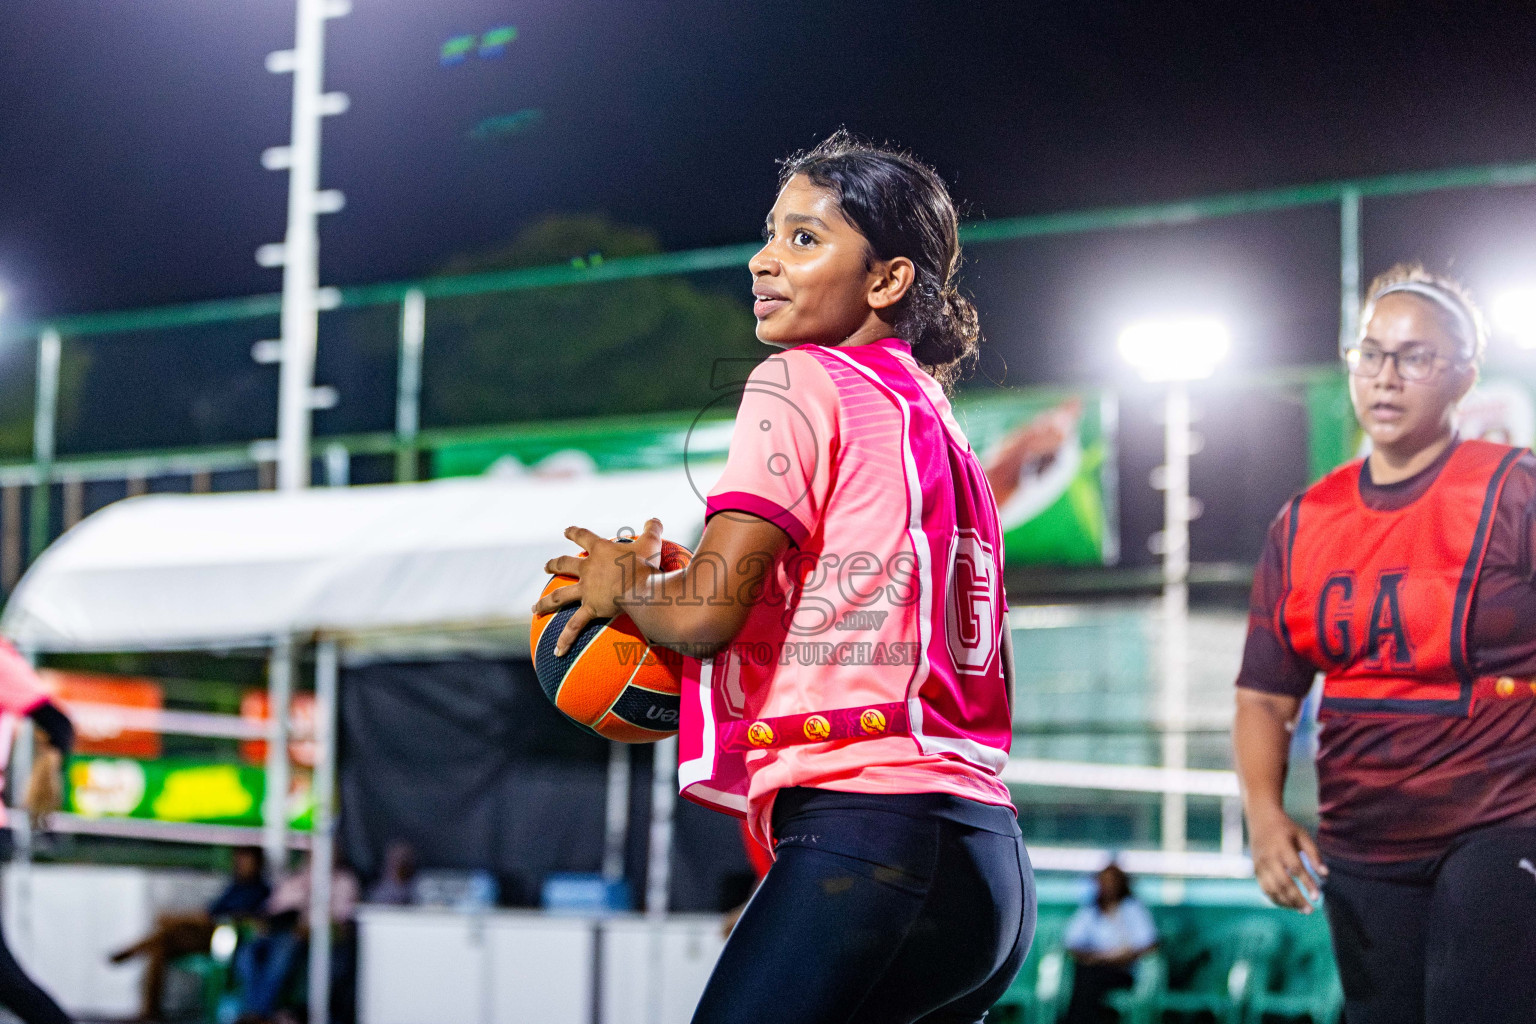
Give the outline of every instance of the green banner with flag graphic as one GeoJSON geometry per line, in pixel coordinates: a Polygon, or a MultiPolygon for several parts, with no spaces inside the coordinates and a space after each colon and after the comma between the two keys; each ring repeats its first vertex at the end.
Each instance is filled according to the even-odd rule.
{"type": "MultiPolygon", "coordinates": [[[[1118,560],[1115,443],[1117,404],[1112,394],[1095,390],[1046,394],[1009,391],[955,398],[954,413],[983,464],[998,501],[1008,565],[1086,566],[1111,564],[1118,560]]],[[[552,478],[719,463],[726,458],[734,420],[728,414],[702,415],[679,414],[532,425],[437,448],[433,456],[433,476],[454,477],[487,473],[552,478]]]]}

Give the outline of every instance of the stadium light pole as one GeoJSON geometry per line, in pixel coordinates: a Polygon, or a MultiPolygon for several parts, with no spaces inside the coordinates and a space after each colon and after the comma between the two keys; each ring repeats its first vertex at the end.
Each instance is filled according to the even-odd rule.
{"type": "MultiPolygon", "coordinates": [[[[1189,635],[1188,630],[1189,524],[1200,513],[1189,492],[1189,461],[1194,449],[1188,383],[1210,376],[1231,347],[1227,330],[1217,319],[1202,317],[1137,322],[1127,327],[1118,338],[1119,353],[1147,382],[1165,384],[1165,460],[1153,480],[1164,489],[1164,526],[1161,537],[1163,565],[1163,623],[1161,707],[1163,767],[1178,772],[1188,768],[1189,635]]],[[[1162,802],[1162,848],[1169,854],[1180,855],[1187,849],[1187,793],[1164,791],[1162,802]]]]}
{"type": "MultiPolygon", "coordinates": [[[[264,168],[289,172],[287,223],[283,242],[264,245],[256,251],[258,265],[284,268],[279,344],[258,343],[252,356],[275,355],[280,365],[277,440],[277,487],[284,492],[306,488],[310,482],[311,411],[335,404],[335,392],[316,388],[313,381],[320,309],[333,308],[338,298],[334,290],[320,291],[318,272],[318,216],[340,211],[345,197],[337,190],[319,190],[321,120],[348,110],[347,94],[323,92],[325,22],[351,13],[351,0],[297,0],[294,49],[269,53],[264,64],[271,74],[293,74],[290,144],[266,149],[260,158],[264,168]]],[[[323,707],[316,714],[315,814],[311,830],[310,873],[309,1022],[325,1024],[329,1014],[330,964],[330,888],[334,850],[334,819],[329,812],[333,774],[324,767],[334,764],[335,716],[323,707]]],[[[286,847],[286,789],[275,790],[286,777],[289,701],[284,682],[291,683],[293,648],[284,638],[275,642],[269,681],[269,770],[268,782],[275,788],[265,805],[266,845],[282,850],[286,847]]],[[[323,642],[317,650],[317,700],[334,702],[335,645],[323,642]]]]}
{"type": "Polygon", "coordinates": [[[290,176],[285,241],[261,246],[256,255],[259,265],[284,269],[281,315],[281,338],[278,346],[258,345],[258,350],[275,354],[280,362],[277,480],[279,490],[301,489],[310,483],[309,447],[312,409],[334,403],[334,394],[313,388],[319,310],[334,306],[335,294],[318,289],[318,216],[341,210],[345,198],[338,190],[319,190],[321,119],[345,112],[350,103],[345,93],[323,93],[325,21],[350,13],[351,0],[296,0],[295,48],[271,53],[265,59],[268,72],[293,74],[291,144],[269,148],[262,153],[262,165],[269,170],[287,170],[290,176]]]}
{"type": "Polygon", "coordinates": [[[1340,290],[1341,298],[1340,321],[1340,351],[1358,341],[1362,273],[1361,232],[1362,198],[1359,188],[1345,188],[1340,198],[1340,290]]]}
{"type": "Polygon", "coordinates": [[[28,552],[30,560],[35,561],[48,545],[51,531],[51,490],[56,452],[57,415],[62,347],[62,339],[58,330],[48,326],[38,334],[33,434],[33,460],[35,475],[31,497],[28,552]]]}

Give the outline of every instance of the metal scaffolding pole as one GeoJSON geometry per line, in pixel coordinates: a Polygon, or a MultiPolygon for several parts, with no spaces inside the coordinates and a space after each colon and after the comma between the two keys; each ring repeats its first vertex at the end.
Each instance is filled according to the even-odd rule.
{"type": "Polygon", "coordinates": [[[645,913],[650,925],[647,1011],[646,1024],[661,1024],[663,1013],[663,930],[669,903],[671,860],[676,795],[678,740],[674,734],[653,745],[653,766],[645,913]]]}
{"type": "Polygon", "coordinates": [[[1340,248],[1341,252],[1340,279],[1341,286],[1340,351],[1358,341],[1361,300],[1362,257],[1361,252],[1361,194],[1358,189],[1351,188],[1345,190],[1340,199],[1340,248]]]}
{"type": "MultiPolygon", "coordinates": [[[[1197,445],[1190,429],[1192,417],[1188,382],[1209,377],[1231,348],[1227,328],[1213,317],[1191,317],[1171,320],[1149,320],[1130,325],[1121,333],[1118,344],[1122,356],[1149,382],[1164,384],[1165,463],[1154,472],[1153,483],[1164,490],[1164,527],[1158,539],[1163,561],[1163,577],[1160,709],[1162,767],[1169,781],[1182,775],[1188,767],[1189,632],[1190,522],[1199,515],[1199,505],[1190,497],[1189,460],[1197,445]]],[[[1170,862],[1182,861],[1187,848],[1187,794],[1182,786],[1164,785],[1161,812],[1162,847],[1170,862]]],[[[1182,897],[1177,881],[1169,883],[1175,900],[1182,897]]]]}
{"type": "MultiPolygon", "coordinates": [[[[1192,517],[1189,481],[1191,446],[1189,385],[1181,379],[1168,382],[1165,400],[1165,429],[1163,567],[1164,572],[1163,611],[1162,763],[1165,770],[1182,772],[1188,765],[1188,629],[1189,523],[1192,517]]],[[[1168,854],[1183,854],[1187,844],[1187,793],[1165,791],[1162,798],[1162,847],[1168,854]]]]}
{"type": "Polygon", "coordinates": [[[33,440],[34,444],[33,460],[36,474],[31,499],[29,534],[29,558],[35,560],[48,545],[51,532],[51,487],[56,450],[56,427],[62,341],[58,330],[49,328],[42,331],[38,340],[33,440]]]}
{"type": "Polygon", "coordinates": [[[618,881],[624,877],[625,851],[629,822],[630,785],[631,773],[629,744],[610,740],[605,806],[604,854],[602,864],[602,876],[609,881],[618,881]]]}
{"type": "Polygon", "coordinates": [[[677,740],[674,735],[653,744],[654,763],[651,796],[651,814],[645,907],[647,915],[654,919],[664,918],[668,908],[674,811],[676,798],[677,740]]]}
{"type": "Polygon", "coordinates": [[[318,215],[338,211],[345,200],[338,191],[319,192],[321,118],[346,111],[349,101],[344,93],[323,93],[324,21],[350,13],[350,0],[297,0],[295,48],[267,55],[266,66],[271,73],[293,73],[291,142],[288,146],[268,149],[262,155],[263,167],[289,171],[288,216],[284,242],[259,248],[256,258],[261,265],[284,267],[281,313],[282,335],[281,339],[278,426],[278,489],[287,491],[308,486],[310,473],[309,444],[315,398],[313,381],[318,325],[318,215]]]}
{"type": "Polygon", "coordinates": [[[425,294],[420,288],[412,288],[405,293],[401,306],[396,425],[396,482],[414,482],[418,475],[418,455],[417,442],[420,426],[420,403],[425,324],[425,294]]]}
{"type": "Polygon", "coordinates": [[[268,865],[276,878],[286,874],[288,828],[287,800],[290,787],[289,739],[291,698],[294,667],[294,647],[291,639],[283,638],[274,643],[268,659],[268,715],[266,725],[265,793],[263,803],[263,847],[268,865]]]}
{"type": "Polygon", "coordinates": [[[339,672],[338,649],[335,640],[322,640],[316,647],[315,685],[316,695],[315,725],[316,759],[313,780],[313,819],[310,862],[311,886],[308,914],[310,930],[309,957],[309,1024],[329,1024],[330,971],[332,946],[331,889],[334,854],[334,796],[337,766],[337,715],[339,672]]]}

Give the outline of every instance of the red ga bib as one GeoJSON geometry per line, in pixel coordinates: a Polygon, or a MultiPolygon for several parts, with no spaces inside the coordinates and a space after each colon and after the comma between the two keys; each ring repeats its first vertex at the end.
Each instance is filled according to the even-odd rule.
{"type": "Polygon", "coordinates": [[[1286,594],[1277,612],[1279,631],[1294,651],[1325,674],[1322,709],[1334,712],[1463,715],[1471,712],[1475,679],[1467,655],[1467,627],[1471,604],[1502,486],[1524,450],[1482,441],[1460,441],[1429,490],[1402,510],[1380,511],[1369,508],[1359,496],[1360,459],[1339,467],[1293,501],[1287,511],[1286,594]]]}

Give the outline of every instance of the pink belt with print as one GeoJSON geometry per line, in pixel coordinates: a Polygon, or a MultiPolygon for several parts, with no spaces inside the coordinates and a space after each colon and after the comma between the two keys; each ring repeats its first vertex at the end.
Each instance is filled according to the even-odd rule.
{"type": "Polygon", "coordinates": [[[725,751],[747,751],[843,740],[858,740],[911,734],[906,703],[894,702],[838,709],[830,711],[727,722],[720,726],[722,747],[725,751]]]}

